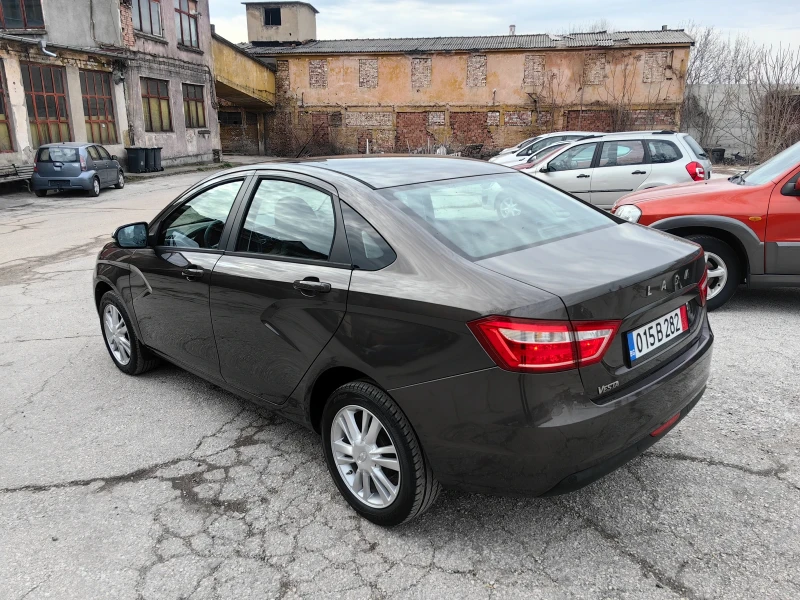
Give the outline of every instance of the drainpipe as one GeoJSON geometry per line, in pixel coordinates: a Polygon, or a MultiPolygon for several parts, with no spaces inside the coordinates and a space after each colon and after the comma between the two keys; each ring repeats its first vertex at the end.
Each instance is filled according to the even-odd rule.
{"type": "Polygon", "coordinates": [[[50,57],[54,57],[54,58],[58,56],[57,54],[47,50],[46,47],[47,42],[44,40],[40,40],[39,45],[41,52],[45,55],[50,57]]]}

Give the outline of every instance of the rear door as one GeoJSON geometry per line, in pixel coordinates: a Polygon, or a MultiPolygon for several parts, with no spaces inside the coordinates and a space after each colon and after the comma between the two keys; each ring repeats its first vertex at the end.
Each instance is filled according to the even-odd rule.
{"type": "Polygon", "coordinates": [[[345,313],[351,273],[351,264],[337,195],[334,187],[314,178],[278,172],[264,172],[256,178],[236,222],[226,253],[215,266],[211,280],[210,304],[222,375],[229,384],[271,403],[284,403],[317,356],[335,333],[345,313]]]}
{"type": "Polygon", "coordinates": [[[39,149],[36,164],[37,172],[40,177],[48,179],[51,186],[61,185],[61,187],[69,187],[69,178],[80,176],[81,172],[80,157],[80,149],[76,147],[64,147],[52,146],[39,149]]]}
{"type": "Polygon", "coordinates": [[[88,166],[89,170],[94,170],[96,171],[102,186],[106,185],[108,181],[106,161],[102,157],[96,146],[87,146],[87,152],[90,160],[88,166]]]}
{"type": "Polygon", "coordinates": [[[588,202],[591,198],[592,174],[594,170],[592,166],[594,156],[600,145],[597,141],[571,146],[546,164],[548,171],[535,170],[535,176],[544,181],[576,196],[588,202]]]}
{"type": "Polygon", "coordinates": [[[795,189],[795,184],[800,178],[800,170],[795,170],[774,187],[770,200],[766,232],[766,273],[777,275],[800,275],[800,194],[795,189]]]}
{"type": "Polygon", "coordinates": [[[117,167],[111,156],[105,148],[98,145],[96,148],[104,164],[104,183],[109,185],[117,182],[117,167]]]}
{"type": "Polygon", "coordinates": [[[645,182],[651,172],[651,166],[648,162],[644,144],[641,140],[612,141],[603,141],[597,165],[592,174],[591,187],[591,202],[602,208],[610,208],[620,197],[637,189],[645,182]]]}

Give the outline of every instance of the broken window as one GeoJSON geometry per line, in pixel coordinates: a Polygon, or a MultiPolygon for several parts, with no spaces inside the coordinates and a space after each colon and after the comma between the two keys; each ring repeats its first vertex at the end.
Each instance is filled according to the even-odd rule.
{"type": "Polygon", "coordinates": [[[242,117],[241,112],[222,111],[218,113],[218,119],[220,124],[225,125],[235,125],[239,126],[242,125],[242,117]]]}
{"type": "Polygon", "coordinates": [[[204,91],[203,86],[187,84],[183,84],[183,94],[184,106],[185,124],[187,128],[202,128],[206,127],[205,111],[204,104],[204,91]]]}
{"type": "Polygon", "coordinates": [[[281,26],[281,10],[279,6],[275,8],[264,8],[264,26],[281,26]]]}
{"type": "Polygon", "coordinates": [[[161,7],[160,0],[132,0],[132,13],[134,29],[141,32],[158,36],[162,36],[163,34],[161,19],[161,7]]]}
{"type": "Polygon", "coordinates": [[[106,144],[116,144],[118,140],[115,123],[113,100],[113,88],[110,73],[94,71],[80,70],[79,74],[87,139],[90,142],[106,144]]]}
{"type": "Polygon", "coordinates": [[[197,20],[197,0],[174,0],[175,14],[176,35],[178,43],[182,45],[194,48],[199,48],[197,20]]]}
{"type": "Polygon", "coordinates": [[[168,132],[172,131],[172,127],[170,106],[168,85],[167,81],[143,78],[141,80],[142,104],[143,108],[145,131],[152,132],[168,132]]]}
{"type": "Polygon", "coordinates": [[[40,0],[0,0],[0,28],[5,29],[18,29],[43,28],[44,24],[40,0]]]}
{"type": "Polygon", "coordinates": [[[72,141],[66,98],[66,76],[63,68],[30,63],[20,63],[29,120],[31,145],[34,149],[46,143],[72,141]]]}

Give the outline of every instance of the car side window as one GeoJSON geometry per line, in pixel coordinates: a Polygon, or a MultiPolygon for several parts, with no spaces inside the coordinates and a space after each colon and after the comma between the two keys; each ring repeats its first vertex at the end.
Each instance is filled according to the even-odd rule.
{"type": "Polygon", "coordinates": [[[598,167],[605,167],[624,166],[642,164],[646,162],[644,147],[643,142],[638,141],[618,141],[604,142],[602,149],[598,167]]]}
{"type": "Polygon", "coordinates": [[[158,245],[192,249],[217,249],[219,245],[226,220],[227,220],[235,199],[242,185],[243,179],[223,183],[203,191],[173,211],[162,223],[158,240],[158,245]]]}
{"type": "Polygon", "coordinates": [[[236,251],[313,260],[325,260],[329,258],[335,231],[335,221],[332,198],[329,194],[303,184],[288,181],[264,179],[260,181],[256,192],[248,209],[247,215],[237,241],[236,251]]]}
{"type": "Polygon", "coordinates": [[[379,270],[393,263],[396,259],[396,254],[385,240],[373,227],[368,221],[346,203],[341,202],[342,213],[353,267],[361,270],[374,271],[379,270]]]}
{"type": "Polygon", "coordinates": [[[583,169],[590,168],[597,144],[598,143],[589,143],[572,147],[555,157],[548,165],[551,171],[561,171],[583,169]]]}
{"type": "Polygon", "coordinates": [[[675,144],[671,142],[663,140],[649,140],[647,143],[650,155],[651,163],[657,164],[674,162],[682,158],[682,154],[675,144]]]}
{"type": "Polygon", "coordinates": [[[111,160],[111,156],[105,148],[101,146],[96,146],[96,148],[100,155],[102,160],[111,160]]]}
{"type": "Polygon", "coordinates": [[[94,160],[101,160],[100,154],[98,153],[97,149],[93,146],[87,146],[87,151],[90,157],[94,160]]]}

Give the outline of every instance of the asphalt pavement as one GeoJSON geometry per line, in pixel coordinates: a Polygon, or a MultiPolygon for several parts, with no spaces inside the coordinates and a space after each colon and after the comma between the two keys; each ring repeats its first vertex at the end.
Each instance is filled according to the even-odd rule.
{"type": "Polygon", "coordinates": [[[648,452],[605,479],[571,495],[548,499],[513,499],[444,492],[430,512],[412,524],[387,531],[357,517],[338,494],[323,464],[318,436],[174,367],[165,366],[135,379],[116,370],[104,347],[90,289],[94,255],[118,224],[149,219],[180,191],[208,173],[191,173],[130,184],[95,198],[60,195],[39,199],[24,192],[0,197],[0,599],[132,599],[401,598],[791,599],[800,598],[800,289],[741,290],[729,305],[710,316],[716,339],[713,373],[707,393],[689,417],[648,452]]]}

